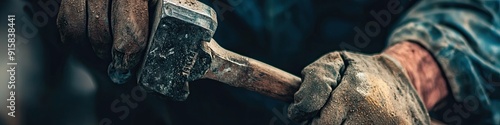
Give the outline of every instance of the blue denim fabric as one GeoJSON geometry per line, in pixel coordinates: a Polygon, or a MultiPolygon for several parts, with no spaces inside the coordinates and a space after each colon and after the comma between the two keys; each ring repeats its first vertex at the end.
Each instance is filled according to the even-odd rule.
{"type": "Polygon", "coordinates": [[[478,123],[489,124],[500,124],[500,54],[500,1],[496,0],[423,0],[411,9],[396,27],[389,40],[390,44],[394,44],[404,40],[408,40],[416,42],[428,49],[439,63],[446,78],[453,98],[444,101],[433,110],[437,113],[430,116],[450,124],[478,123]]]}

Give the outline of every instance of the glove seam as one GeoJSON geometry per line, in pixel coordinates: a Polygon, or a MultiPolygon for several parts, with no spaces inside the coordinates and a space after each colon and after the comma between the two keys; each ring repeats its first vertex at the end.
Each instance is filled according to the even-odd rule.
{"type": "Polygon", "coordinates": [[[341,51],[343,52],[339,52],[341,53],[339,54],[343,62],[344,63],[340,69],[339,74],[340,78],[339,76],[339,79],[337,79],[337,87],[338,85],[339,84],[340,84],[342,80],[345,73],[347,67],[350,65],[348,61],[346,60],[347,58],[345,54],[346,51],[341,51]]]}

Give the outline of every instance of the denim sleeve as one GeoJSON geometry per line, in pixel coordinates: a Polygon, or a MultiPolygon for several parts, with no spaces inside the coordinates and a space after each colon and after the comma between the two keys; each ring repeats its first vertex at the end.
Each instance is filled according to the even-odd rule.
{"type": "Polygon", "coordinates": [[[439,112],[437,115],[430,114],[434,118],[449,124],[464,124],[471,123],[500,124],[500,34],[500,0],[422,0],[409,10],[392,32],[389,41],[389,46],[405,40],[418,43],[427,49],[431,53],[438,62],[447,80],[451,92],[448,101],[441,102],[437,107],[430,112],[439,112]]]}

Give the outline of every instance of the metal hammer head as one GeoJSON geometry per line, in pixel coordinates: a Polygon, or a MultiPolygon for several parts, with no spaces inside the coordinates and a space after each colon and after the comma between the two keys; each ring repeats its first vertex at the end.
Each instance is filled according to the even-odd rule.
{"type": "Polygon", "coordinates": [[[212,8],[196,0],[163,0],[157,9],[156,19],[153,25],[152,33],[142,66],[138,75],[138,83],[147,90],[152,91],[179,101],[185,100],[189,94],[189,89],[188,82],[200,78],[205,74],[209,67],[211,62],[210,54],[203,50],[204,48],[202,42],[209,42],[211,39],[217,27],[216,13],[212,8]]]}

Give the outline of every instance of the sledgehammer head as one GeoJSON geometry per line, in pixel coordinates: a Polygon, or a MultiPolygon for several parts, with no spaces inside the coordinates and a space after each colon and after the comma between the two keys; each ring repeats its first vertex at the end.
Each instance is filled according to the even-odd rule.
{"type": "Polygon", "coordinates": [[[138,83],[145,89],[176,100],[181,101],[185,100],[189,94],[189,89],[188,82],[201,78],[209,68],[211,61],[210,55],[205,51],[202,42],[209,42],[215,32],[217,25],[216,14],[214,10],[208,6],[196,0],[163,0],[155,12],[157,12],[154,23],[148,48],[146,51],[143,63],[138,75],[138,83]]]}

